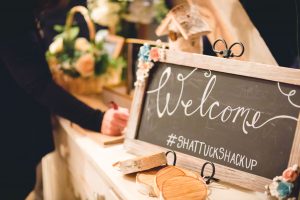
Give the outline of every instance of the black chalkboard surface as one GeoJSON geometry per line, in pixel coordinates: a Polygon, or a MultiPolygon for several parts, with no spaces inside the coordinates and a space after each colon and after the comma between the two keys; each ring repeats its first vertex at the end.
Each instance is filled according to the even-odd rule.
{"type": "MultiPolygon", "coordinates": [[[[300,94],[300,87],[269,81],[194,68],[189,68],[167,63],[157,63],[152,70],[146,90],[138,134],[138,139],[200,158],[271,179],[277,175],[281,174],[288,164],[300,109],[291,104],[282,92],[293,90],[300,94]]],[[[295,104],[300,105],[300,95],[296,95],[291,101],[295,104]]]]}
{"type": "Polygon", "coordinates": [[[281,174],[284,169],[294,164],[300,165],[300,125],[299,121],[300,103],[300,70],[290,69],[268,65],[224,59],[194,54],[165,50],[165,55],[150,71],[147,80],[137,85],[131,111],[128,128],[126,135],[125,146],[132,153],[145,153],[156,149],[161,150],[171,149],[178,152],[178,164],[193,170],[200,170],[204,162],[211,161],[216,164],[216,176],[225,181],[258,191],[263,191],[266,184],[270,183],[273,178],[281,174]]]}

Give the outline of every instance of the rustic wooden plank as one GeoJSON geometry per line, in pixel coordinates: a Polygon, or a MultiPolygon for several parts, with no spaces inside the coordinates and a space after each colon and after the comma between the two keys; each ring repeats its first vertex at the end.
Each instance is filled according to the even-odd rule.
{"type": "Polygon", "coordinates": [[[147,84],[144,84],[140,86],[136,86],[130,112],[135,114],[131,114],[129,117],[127,128],[125,135],[125,137],[131,138],[135,138],[137,131],[139,121],[141,114],[142,104],[142,100],[144,96],[146,85],[147,84]]]}
{"type": "Polygon", "coordinates": [[[296,129],[293,143],[291,151],[291,154],[289,162],[289,166],[293,166],[294,164],[298,164],[296,165],[300,166],[300,144],[299,146],[300,142],[300,112],[299,115],[296,129]]]}
{"type": "MultiPolygon", "coordinates": [[[[157,44],[157,42],[156,41],[148,40],[141,39],[131,38],[127,38],[125,41],[126,43],[131,44],[144,44],[146,43],[152,46],[156,46],[157,44]]],[[[160,43],[164,45],[167,47],[169,45],[167,44],[169,43],[165,42],[160,43]]]]}
{"type": "Polygon", "coordinates": [[[221,72],[243,76],[256,78],[278,82],[296,85],[300,85],[300,70],[296,69],[279,67],[271,65],[264,64],[251,62],[241,61],[216,57],[178,51],[170,50],[165,50],[165,55],[159,61],[169,63],[175,64],[192,67],[204,69],[221,72]]]}
{"type": "Polygon", "coordinates": [[[160,152],[158,153],[151,153],[150,155],[146,155],[139,157],[118,162],[118,166],[120,170],[123,174],[131,174],[131,173],[143,171],[151,169],[157,167],[162,166],[167,164],[167,162],[166,157],[164,152],[160,152]]]}

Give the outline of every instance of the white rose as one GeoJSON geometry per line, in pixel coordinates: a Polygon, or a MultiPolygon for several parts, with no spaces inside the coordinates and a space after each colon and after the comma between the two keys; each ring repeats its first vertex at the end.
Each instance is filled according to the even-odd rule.
{"type": "Polygon", "coordinates": [[[75,42],[75,46],[74,46],[76,50],[81,51],[85,51],[89,50],[90,46],[90,44],[86,38],[80,37],[81,38],[77,38],[75,42]]]}
{"type": "Polygon", "coordinates": [[[95,22],[101,25],[111,27],[116,25],[116,24],[119,20],[118,12],[119,12],[121,8],[119,4],[117,3],[109,2],[105,2],[98,7],[92,10],[91,17],[95,22]]]}
{"type": "Polygon", "coordinates": [[[92,10],[91,14],[91,18],[97,23],[101,25],[107,26],[105,25],[107,25],[106,20],[102,19],[106,17],[109,11],[107,7],[105,6],[101,6],[99,7],[98,7],[93,10],[92,10]]]}
{"type": "Polygon", "coordinates": [[[63,40],[62,38],[58,38],[52,42],[49,47],[49,50],[51,54],[55,54],[61,52],[63,49],[63,40]]]}
{"type": "Polygon", "coordinates": [[[104,41],[108,34],[108,31],[106,30],[99,30],[96,34],[95,38],[95,42],[98,43],[104,41]]]}

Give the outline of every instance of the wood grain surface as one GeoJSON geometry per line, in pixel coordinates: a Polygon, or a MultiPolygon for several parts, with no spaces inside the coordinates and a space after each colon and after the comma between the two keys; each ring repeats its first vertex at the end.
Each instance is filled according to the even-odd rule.
{"type": "Polygon", "coordinates": [[[182,199],[191,200],[205,200],[207,196],[207,188],[204,182],[198,179],[192,177],[186,176],[178,176],[169,179],[165,181],[162,185],[162,191],[161,189],[160,199],[167,200],[184,200],[182,199]]]}

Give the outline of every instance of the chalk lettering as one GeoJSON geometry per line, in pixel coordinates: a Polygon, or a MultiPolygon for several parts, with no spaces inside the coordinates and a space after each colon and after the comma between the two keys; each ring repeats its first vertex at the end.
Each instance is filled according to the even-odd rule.
{"type": "MultiPolygon", "coordinates": [[[[158,117],[161,118],[166,114],[171,117],[177,110],[180,105],[183,107],[184,112],[183,112],[186,117],[199,113],[200,117],[207,117],[211,120],[215,120],[219,119],[223,123],[236,123],[238,118],[243,118],[242,122],[241,127],[244,134],[248,134],[248,128],[258,129],[275,120],[285,119],[297,121],[297,118],[292,116],[286,115],[282,115],[274,116],[264,121],[261,120],[261,112],[253,109],[249,107],[244,107],[240,106],[234,107],[228,105],[223,108],[219,105],[224,105],[216,100],[209,105],[207,102],[207,100],[210,96],[217,82],[217,76],[211,73],[204,73],[204,76],[209,79],[203,92],[201,95],[201,99],[199,105],[196,109],[192,110],[191,107],[194,103],[193,99],[183,100],[182,97],[184,92],[185,86],[185,81],[198,69],[196,68],[189,73],[185,77],[183,74],[179,73],[176,78],[180,85],[180,90],[178,98],[175,106],[172,110],[170,103],[171,93],[167,92],[165,95],[165,103],[160,101],[161,96],[160,92],[166,85],[170,77],[172,72],[170,67],[167,67],[161,75],[158,86],[155,90],[150,90],[146,93],[151,94],[156,94],[157,112],[158,117]],[[163,106],[163,109],[160,108],[163,106]]],[[[295,93],[291,92],[285,95],[289,97],[295,93]]]]}

